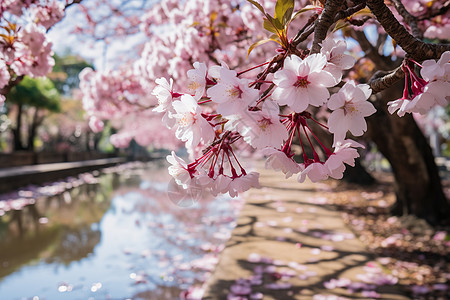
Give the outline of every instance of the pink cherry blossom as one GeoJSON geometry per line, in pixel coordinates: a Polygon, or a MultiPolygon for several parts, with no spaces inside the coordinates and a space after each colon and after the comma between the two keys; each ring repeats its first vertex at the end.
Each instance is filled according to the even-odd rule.
{"type": "Polygon", "coordinates": [[[340,89],[338,93],[332,95],[327,104],[328,108],[334,111],[329,115],[328,123],[329,129],[334,135],[334,141],[341,141],[345,139],[346,132],[349,131],[355,136],[361,136],[367,129],[367,125],[364,118],[369,116],[376,112],[376,110],[370,102],[366,101],[371,96],[371,90],[369,86],[365,84],[360,84],[356,85],[354,81],[349,81],[340,89]]]}
{"type": "Polygon", "coordinates": [[[305,167],[304,165],[301,165],[303,169],[297,178],[298,182],[303,183],[305,180],[307,175],[309,178],[312,182],[316,182],[327,179],[329,175],[329,171],[328,169],[323,163],[319,162],[314,162],[305,167]]]}
{"type": "Polygon", "coordinates": [[[270,168],[276,171],[282,171],[286,175],[286,179],[290,177],[294,174],[300,173],[301,168],[298,163],[296,163],[293,159],[288,157],[285,153],[279,150],[272,148],[267,148],[262,152],[268,156],[265,163],[265,168],[270,168]]]}
{"type": "Polygon", "coordinates": [[[104,123],[96,117],[95,116],[91,116],[89,120],[89,126],[93,132],[97,133],[102,131],[104,126],[104,123]]]}
{"type": "Polygon", "coordinates": [[[53,0],[54,2],[48,3],[44,6],[35,6],[30,9],[31,14],[33,19],[36,23],[41,25],[48,29],[63,18],[65,13],[64,14],[65,7],[63,3],[53,0]]]}
{"type": "Polygon", "coordinates": [[[280,147],[284,140],[288,139],[288,134],[285,126],[280,121],[278,113],[279,107],[272,101],[265,101],[260,111],[246,111],[243,117],[239,116],[237,130],[243,137],[246,142],[257,149],[262,149],[266,147],[273,147],[275,148],[280,147]]]}
{"type": "Polygon", "coordinates": [[[330,37],[325,39],[322,43],[321,53],[323,53],[326,57],[328,62],[323,70],[330,72],[336,80],[335,82],[336,84],[340,82],[342,77],[342,70],[346,70],[352,68],[355,63],[356,59],[352,56],[348,54],[344,54],[347,49],[346,42],[343,40],[330,37]]]}
{"type": "Polygon", "coordinates": [[[9,81],[10,77],[7,66],[4,61],[4,60],[1,59],[1,54],[0,56],[0,89],[7,85],[9,81]]]}
{"type": "Polygon", "coordinates": [[[450,95],[448,91],[450,90],[450,51],[445,51],[437,62],[434,60],[427,60],[422,63],[421,76],[428,83],[423,87],[423,92],[412,99],[405,107],[405,111],[410,112],[417,112],[421,114],[427,113],[434,105],[446,106],[450,100],[450,95]]]}
{"type": "Polygon", "coordinates": [[[336,147],[333,153],[329,156],[324,165],[328,170],[329,176],[336,179],[340,179],[343,177],[343,173],[345,169],[344,163],[354,167],[354,159],[360,156],[357,150],[353,147],[360,147],[364,148],[364,146],[354,141],[350,140],[345,140],[341,142],[337,142],[336,147]]]}
{"type": "Polygon", "coordinates": [[[205,64],[203,63],[195,62],[193,65],[194,67],[195,68],[187,71],[187,76],[189,80],[188,86],[187,86],[190,93],[194,95],[194,99],[199,100],[203,95],[205,91],[206,85],[207,68],[205,64]]]}
{"type": "Polygon", "coordinates": [[[201,140],[208,142],[214,140],[214,132],[212,128],[206,120],[201,114],[201,109],[193,97],[185,94],[181,96],[181,99],[172,103],[175,113],[172,117],[176,119],[176,137],[185,142],[187,147],[189,148],[197,146],[201,140]]]}
{"type": "Polygon", "coordinates": [[[277,101],[280,105],[287,105],[296,112],[302,112],[310,105],[319,106],[326,102],[329,97],[329,93],[327,89],[335,84],[335,78],[328,72],[323,70],[327,62],[326,56],[320,53],[310,55],[303,60],[297,56],[292,55],[285,60],[283,69],[278,71],[274,75],[274,82],[276,87],[272,95],[273,99],[277,101]]]}
{"type": "Polygon", "coordinates": [[[172,165],[168,167],[169,173],[174,179],[175,179],[176,183],[180,185],[185,189],[186,189],[190,186],[191,182],[191,174],[188,170],[187,167],[187,163],[181,158],[176,155],[174,151],[172,151],[171,154],[166,157],[167,161],[172,165]]]}
{"type": "Polygon", "coordinates": [[[24,28],[19,33],[18,41],[14,43],[15,49],[15,60],[11,65],[11,67],[17,75],[27,75],[31,77],[35,77],[44,76],[51,71],[54,65],[54,60],[52,57],[53,53],[51,49],[52,43],[47,38],[44,31],[34,23],[30,23],[24,28]]]}
{"type": "MultiPolygon", "coordinates": [[[[153,109],[153,111],[163,113],[162,121],[168,128],[172,128],[175,124],[175,119],[171,117],[175,112],[172,105],[173,100],[174,96],[173,89],[173,79],[171,78],[169,83],[166,78],[159,78],[155,80],[157,86],[153,89],[152,93],[158,100],[158,106],[153,109]]],[[[178,94],[174,95],[178,97],[178,94]]]]}
{"type": "Polygon", "coordinates": [[[255,172],[250,172],[250,173],[243,175],[233,179],[232,180],[229,184],[228,189],[229,195],[232,197],[236,197],[238,194],[248,190],[251,188],[258,188],[260,187],[259,180],[259,173],[255,172]]]}
{"type": "Polygon", "coordinates": [[[207,94],[213,102],[218,103],[217,112],[226,117],[237,113],[241,113],[243,110],[247,110],[249,105],[257,100],[258,94],[258,90],[248,87],[250,80],[237,78],[235,71],[231,71],[224,67],[222,67],[220,71],[220,81],[215,85],[207,90],[207,94]]]}
{"type": "Polygon", "coordinates": [[[166,78],[159,78],[155,80],[157,86],[153,89],[152,93],[158,100],[158,106],[153,109],[153,111],[160,112],[165,112],[171,109],[173,107],[171,106],[173,99],[173,80],[171,77],[169,83],[166,78]]]}

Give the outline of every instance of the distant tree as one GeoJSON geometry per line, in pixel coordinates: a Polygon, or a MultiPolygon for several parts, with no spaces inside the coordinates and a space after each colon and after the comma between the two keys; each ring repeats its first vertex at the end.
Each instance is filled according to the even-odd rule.
{"type": "Polygon", "coordinates": [[[92,64],[91,64],[79,56],[68,53],[69,54],[61,55],[55,54],[53,57],[55,61],[55,64],[52,72],[47,75],[53,82],[56,88],[61,94],[65,96],[69,96],[73,89],[78,88],[79,84],[79,78],[78,76],[81,71],[82,70],[87,67],[93,68],[92,64]]]}
{"type": "Polygon", "coordinates": [[[60,111],[60,94],[51,80],[47,78],[35,78],[25,77],[17,86],[13,87],[7,96],[6,101],[11,113],[15,111],[16,122],[14,127],[12,127],[14,150],[34,150],[34,142],[38,128],[43,121],[46,115],[46,111],[55,112],[60,111]],[[27,134],[23,133],[25,127],[27,130],[27,134]]]}

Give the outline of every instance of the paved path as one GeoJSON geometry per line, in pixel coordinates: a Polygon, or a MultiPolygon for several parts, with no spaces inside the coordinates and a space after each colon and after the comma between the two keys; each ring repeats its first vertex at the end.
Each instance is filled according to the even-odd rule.
{"type": "Polygon", "coordinates": [[[374,258],[344,223],[340,213],[314,200],[315,184],[308,182],[300,184],[293,178],[285,180],[283,174],[258,167],[262,173],[260,178],[262,189],[253,189],[246,194],[246,203],[237,222],[237,226],[220,257],[219,264],[209,281],[203,299],[277,299],[342,299],[330,295],[340,296],[344,299],[372,299],[376,298],[393,300],[408,299],[394,285],[384,284],[391,278],[383,273],[377,264],[373,262],[374,258]],[[232,298],[229,290],[246,293],[245,289],[250,286],[254,298],[232,298]],[[365,281],[369,283],[376,280],[377,284],[371,287],[361,283],[365,281]],[[346,287],[328,289],[323,285],[326,281],[328,287],[334,285],[346,287]],[[353,293],[348,293],[349,279],[353,289],[353,293]],[[240,278],[249,279],[254,281],[235,281],[240,278]]]}
{"type": "Polygon", "coordinates": [[[47,181],[51,181],[76,174],[82,172],[93,170],[101,167],[105,167],[120,163],[125,162],[127,158],[108,158],[106,159],[100,159],[84,161],[72,162],[57,163],[43,164],[24,166],[5,168],[0,168],[0,192],[4,192],[30,184],[39,184],[47,181]]]}

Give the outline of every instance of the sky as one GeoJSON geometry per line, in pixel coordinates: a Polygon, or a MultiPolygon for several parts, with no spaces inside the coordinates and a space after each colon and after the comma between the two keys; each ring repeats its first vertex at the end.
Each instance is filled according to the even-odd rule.
{"type": "MultiPolygon", "coordinates": [[[[72,33],[78,22],[83,22],[84,20],[80,14],[75,4],[67,9],[65,18],[60,22],[54,25],[49,32],[48,35],[53,44],[53,49],[55,53],[63,55],[69,51],[74,54],[78,54],[94,65],[97,70],[101,70],[112,69],[119,64],[119,61],[135,51],[138,45],[145,41],[145,34],[136,34],[125,39],[122,37],[113,41],[106,45],[104,41],[95,42],[83,40],[82,36],[72,33]]],[[[95,0],[87,0],[84,3],[93,1],[95,0]]]]}

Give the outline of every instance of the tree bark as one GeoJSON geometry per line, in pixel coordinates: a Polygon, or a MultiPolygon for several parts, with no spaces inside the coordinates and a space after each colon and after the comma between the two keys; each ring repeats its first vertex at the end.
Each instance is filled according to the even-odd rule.
{"type": "Polygon", "coordinates": [[[13,129],[13,134],[14,150],[16,151],[25,150],[25,148],[23,145],[21,136],[22,124],[23,106],[20,104],[18,104],[18,108],[16,120],[16,128],[13,129]]]}
{"type": "Polygon", "coordinates": [[[35,107],[34,110],[35,108],[31,122],[31,124],[28,137],[27,150],[32,151],[34,151],[34,140],[36,136],[37,129],[41,122],[38,120],[39,108],[35,107]]]}
{"type": "Polygon", "coordinates": [[[413,214],[424,219],[433,225],[442,224],[449,224],[450,208],[449,202],[444,195],[439,174],[432,151],[425,137],[410,114],[400,118],[396,114],[392,115],[387,112],[387,102],[394,99],[401,97],[402,86],[398,84],[376,95],[377,99],[374,103],[377,109],[376,113],[368,118],[368,137],[375,142],[379,150],[390,162],[395,179],[395,191],[397,200],[392,209],[392,213],[399,215],[413,214]]]}

